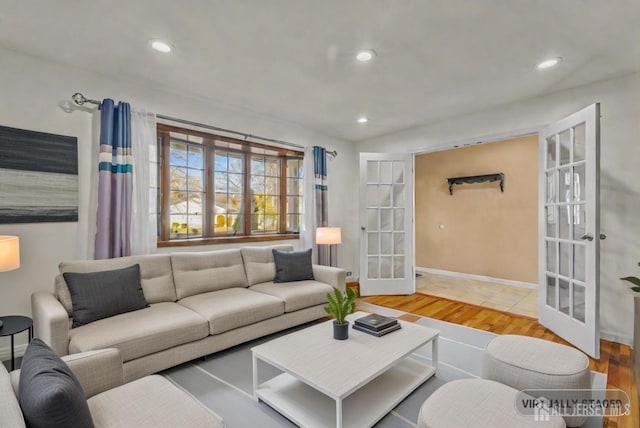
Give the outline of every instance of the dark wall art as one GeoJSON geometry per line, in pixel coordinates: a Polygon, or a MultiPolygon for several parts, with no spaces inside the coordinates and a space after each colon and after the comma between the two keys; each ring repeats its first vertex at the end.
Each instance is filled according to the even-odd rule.
{"type": "Polygon", "coordinates": [[[78,222],[78,171],[77,138],[0,126],[0,224],[46,222],[78,222]]]}

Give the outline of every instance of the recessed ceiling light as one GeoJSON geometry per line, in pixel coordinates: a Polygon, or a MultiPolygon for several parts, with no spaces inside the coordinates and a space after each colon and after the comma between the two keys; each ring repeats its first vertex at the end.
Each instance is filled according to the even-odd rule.
{"type": "Polygon", "coordinates": [[[560,62],[561,58],[557,57],[559,58],[554,58],[550,59],[540,62],[537,66],[538,69],[543,69],[550,68],[556,65],[560,62]]]}
{"type": "Polygon", "coordinates": [[[375,57],[376,53],[372,50],[361,50],[363,51],[359,51],[356,55],[356,59],[361,62],[366,62],[371,60],[375,57]]]}
{"type": "Polygon", "coordinates": [[[363,124],[368,122],[368,118],[366,117],[359,117],[357,120],[357,122],[363,124]]]}
{"type": "Polygon", "coordinates": [[[163,41],[159,40],[152,40],[150,43],[151,47],[155,50],[159,52],[166,53],[168,53],[172,51],[172,46],[169,44],[163,41]]]}

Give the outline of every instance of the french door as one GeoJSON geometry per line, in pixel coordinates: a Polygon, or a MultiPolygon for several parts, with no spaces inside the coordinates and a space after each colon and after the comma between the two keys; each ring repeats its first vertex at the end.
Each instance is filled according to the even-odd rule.
{"type": "Polygon", "coordinates": [[[599,241],[601,237],[599,227],[599,104],[594,104],[543,129],[539,135],[540,158],[539,163],[539,319],[540,323],[593,357],[599,359],[599,241]]]}
{"type": "Polygon", "coordinates": [[[414,253],[414,235],[413,212],[414,201],[413,184],[413,155],[380,153],[360,153],[360,216],[361,232],[360,271],[360,291],[362,295],[399,294],[411,294],[415,292],[414,253]]]}

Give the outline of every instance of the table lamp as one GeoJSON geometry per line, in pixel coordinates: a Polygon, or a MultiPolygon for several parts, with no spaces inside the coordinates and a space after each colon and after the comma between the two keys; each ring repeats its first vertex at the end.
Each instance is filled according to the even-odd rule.
{"type": "Polygon", "coordinates": [[[316,244],[325,245],[329,245],[329,265],[333,267],[332,246],[336,244],[341,244],[341,227],[320,227],[316,229],[316,244]]]}
{"type": "MultiPolygon", "coordinates": [[[[0,272],[4,272],[13,270],[19,268],[20,266],[19,238],[15,236],[0,236],[0,272]]],[[[0,330],[3,325],[2,321],[0,321],[0,330]]]]}

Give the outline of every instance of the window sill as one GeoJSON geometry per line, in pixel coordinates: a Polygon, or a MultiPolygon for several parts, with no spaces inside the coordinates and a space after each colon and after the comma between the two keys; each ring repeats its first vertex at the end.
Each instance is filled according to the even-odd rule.
{"type": "Polygon", "coordinates": [[[272,235],[258,235],[233,237],[227,236],[223,237],[190,239],[179,239],[167,241],[157,240],[157,248],[169,247],[186,246],[213,245],[222,244],[258,242],[300,239],[300,234],[274,234],[272,235]]]}

